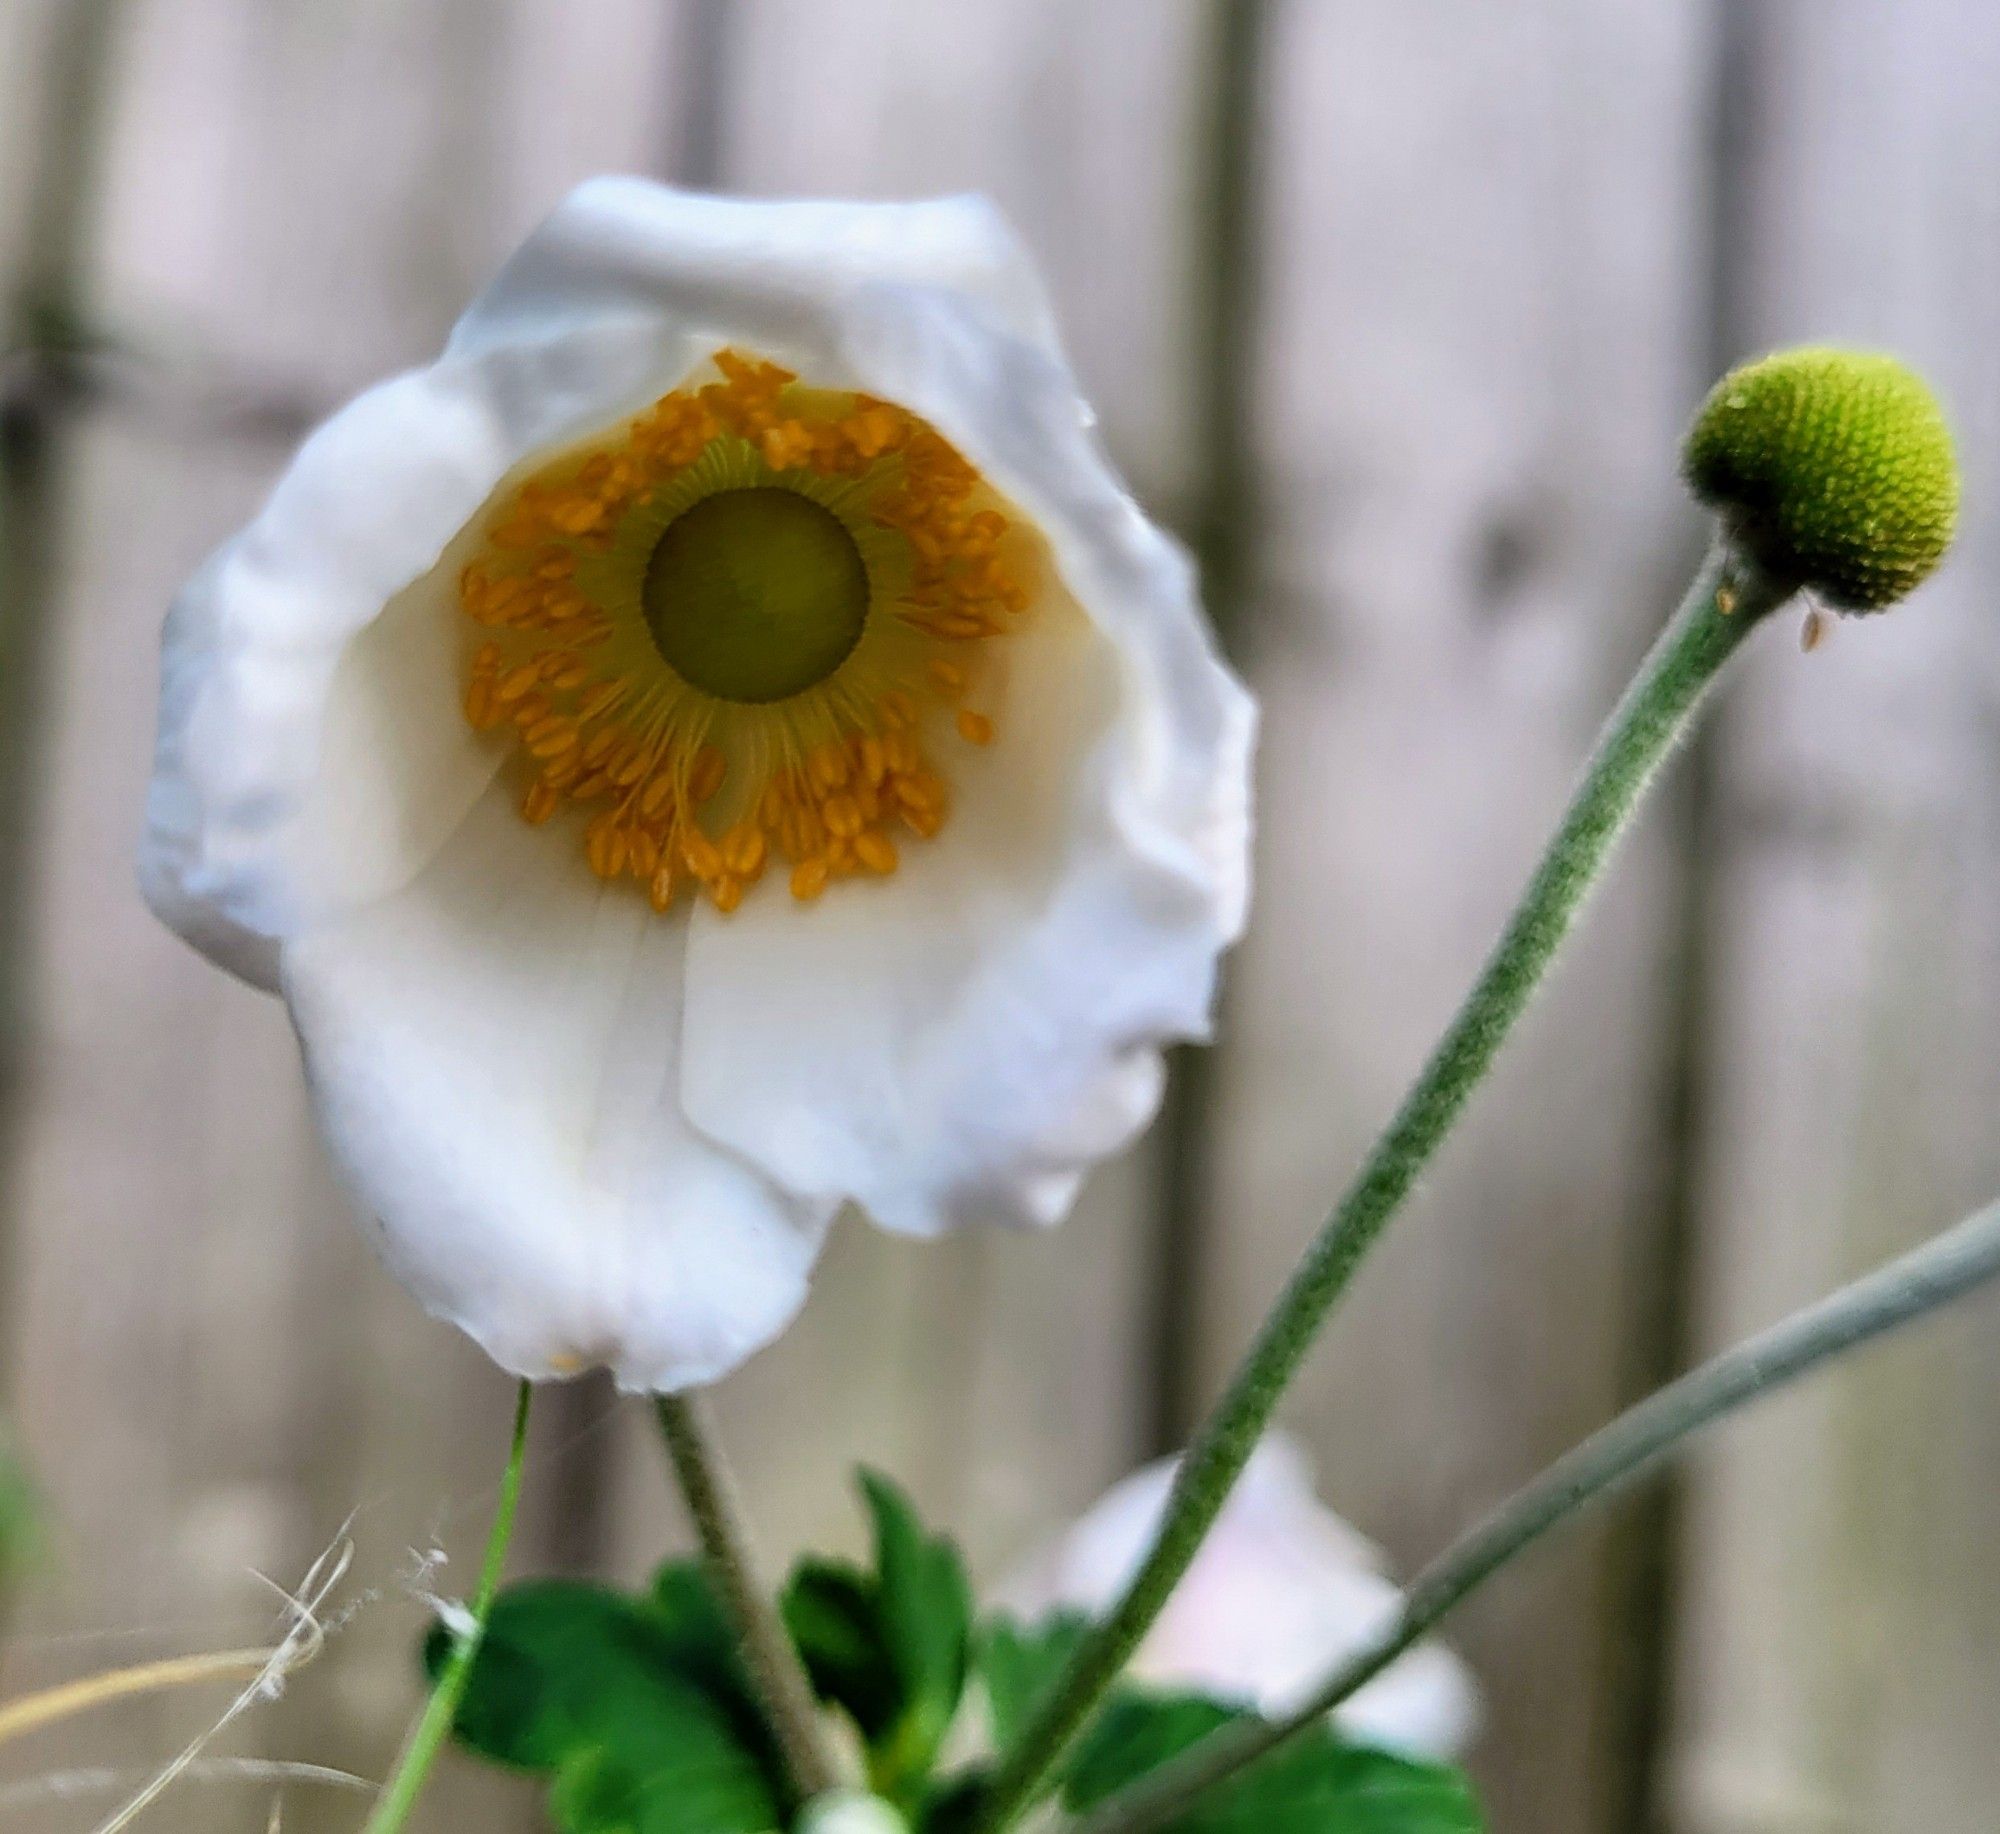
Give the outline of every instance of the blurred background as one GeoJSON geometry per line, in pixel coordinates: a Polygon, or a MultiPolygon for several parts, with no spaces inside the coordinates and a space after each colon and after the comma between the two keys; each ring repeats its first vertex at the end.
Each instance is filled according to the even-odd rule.
{"type": "MultiPolygon", "coordinates": [[[[348,1525],[357,1548],[327,1652],[217,1749],[383,1772],[412,1704],[421,1589],[464,1590],[504,1447],[509,1383],[390,1284],[347,1222],[312,1140],[281,1010],[202,966],[140,909],[130,863],[151,739],[157,625],[175,584],[252,509],[305,427],[363,383],[432,353],[467,295],[571,182],[609,168],[753,194],[991,192],[1043,259],[1110,448],[1152,510],[1197,545],[1227,642],[1266,698],[1258,909],[1230,976],[1219,1048],[1186,1066],[1164,1124],[1056,1236],[911,1246],[844,1224],[800,1326],[725,1387],[722,1405],[771,1550],[860,1539],[845,1471],[861,1455],[904,1478],[991,1575],[1134,1463],[1179,1441],[1465,985],[1542,840],[1590,736],[1704,539],[1672,478],[1679,428],[1721,365],[1773,343],[1827,337],[1896,347],[1939,383],[1962,434],[1970,513],[1956,560],[1910,607],[1803,655],[1769,632],[1647,816],[1550,995],[1297,1387],[1288,1409],[1335,1503],[1408,1569],[1543,1461],[1669,1372],[2000,1190],[2000,516],[2000,18],[1985,0],[951,0],[0,0],[0,1126],[0,1402],[42,1498],[43,1546],[7,1599],[0,1696],[116,1663],[259,1640],[311,1560],[348,1525]]],[[[1729,1431],[1685,1472],[1525,1562],[1457,1622],[1490,1706],[1476,1762],[1499,1834],[1991,1834],[2000,1778],[2000,1312],[1975,1306],[1729,1431]]],[[[683,1533],[641,1418],[587,1381],[543,1405],[515,1570],[640,1573],[683,1533]]],[[[139,1702],[0,1749],[0,1826],[82,1831],[222,1708],[216,1690],[139,1702]]],[[[184,1783],[142,1825],[189,1834],[264,1830],[271,1788],[228,1774],[184,1783]]],[[[422,1825],[526,1834],[533,1791],[455,1766],[422,1825]]],[[[351,1830],[355,1799],[294,1784],[286,1830],[351,1830]]]]}

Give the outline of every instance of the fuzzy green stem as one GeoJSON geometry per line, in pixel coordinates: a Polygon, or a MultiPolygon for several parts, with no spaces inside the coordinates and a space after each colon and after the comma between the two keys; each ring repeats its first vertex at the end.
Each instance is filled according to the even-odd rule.
{"type": "Polygon", "coordinates": [[[815,1697],[795,1646],[758,1575],[752,1540],[735,1482],[723,1457],[704,1403],[695,1395],[659,1395],[654,1406],[671,1463],[697,1535],[711,1583],[736,1632],[741,1651],[798,1797],[805,1801],[840,1786],[845,1780],[824,1737],[815,1697]]]}
{"type": "Polygon", "coordinates": [[[503,1572],[521,1492],[532,1389],[526,1380],[519,1384],[510,1449],[476,1591],[470,1607],[470,1620],[452,1649],[395,1772],[364,1829],[364,1834],[396,1834],[403,1826],[426,1781],[431,1768],[450,1733],[489,1622],[503,1572]]]}
{"type": "Polygon", "coordinates": [[[1638,803],[1720,669],[1757,623],[1788,596],[1787,589],[1738,565],[1718,545],[1615,710],[1555,835],[1478,980],[1390,1123],[1295,1271],[1183,1461],[1155,1544],[1118,1603],[1093,1630],[1002,1763],[981,1826],[987,1832],[1004,1827],[1042,1792],[1067,1746],[1127,1663],[1190,1564],[1307,1351],[1368,1250],[1393,1218],[1488,1070],[1556,955],[1638,803]]]}
{"type": "Polygon", "coordinates": [[[1457,1604],[1539,1538],[1586,1504],[1609,1496],[1682,1447],[1697,1432],[1829,1360],[1969,1293],[2000,1275],[2000,1204],[1994,1204],[1908,1254],[1719,1356],[1650,1396],[1564,1455],[1424,1569],[1411,1584],[1400,1614],[1375,1639],[1348,1658],[1294,1715],[1275,1723],[1241,1722],[1207,1739],[1085,1819],[1075,1834],[1150,1834],[1178,1815],[1198,1794],[1215,1787],[1322,1720],[1431,1630],[1457,1604]]]}

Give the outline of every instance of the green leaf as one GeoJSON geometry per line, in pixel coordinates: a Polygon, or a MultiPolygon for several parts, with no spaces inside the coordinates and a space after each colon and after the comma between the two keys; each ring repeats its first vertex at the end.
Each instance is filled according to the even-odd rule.
{"type": "Polygon", "coordinates": [[[995,1743],[1004,1749],[1012,1745],[1025,1726],[1033,1708],[1068,1665],[1088,1629],[1089,1620],[1079,1612],[1059,1612],[1030,1627],[1004,1616],[990,1619],[981,1630],[977,1669],[986,1691],[995,1743]]]}
{"type": "Polygon", "coordinates": [[[874,1577],[846,1563],[806,1559],[795,1569],[784,1600],[784,1616],[817,1694],[846,1711],[871,1745],[887,1735],[904,1705],[904,1692],[880,1626],[878,1589],[874,1577]]]}
{"type": "Polygon", "coordinates": [[[670,1758],[641,1767],[606,1752],[582,1752],[563,1767],[549,1796],[550,1814],[564,1834],[773,1834],[781,1824],[772,1797],[748,1787],[737,1766],[694,1741],[681,1744],[670,1758]]]}
{"type": "MultiPolygon", "coordinates": [[[[511,1587],[497,1601],[453,1728],[464,1745],[496,1762],[555,1778],[550,1807],[565,1834],[765,1834],[783,1820],[778,1768],[711,1596],[696,1571],[681,1566],[664,1571],[649,1598],[576,1582],[547,1580],[511,1587]]],[[[435,1674],[451,1645],[441,1628],[427,1643],[426,1661],[435,1674]]]]}
{"type": "Polygon", "coordinates": [[[651,1597],[655,1613],[674,1649],[676,1660],[684,1669],[704,1680],[716,1693],[742,1702],[747,1712],[762,1725],[762,1713],[754,1685],[742,1664],[736,1632],[724,1613],[700,1560],[692,1558],[666,1562],[655,1575],[651,1597]]]}
{"type": "Polygon", "coordinates": [[[874,1521],[882,1622],[889,1655],[908,1702],[907,1715],[922,1722],[930,1745],[923,1755],[927,1763],[955,1712],[965,1684],[970,1659],[973,1607],[969,1583],[956,1546],[946,1538],[928,1536],[908,1501],[896,1487],[878,1474],[864,1471],[861,1481],[874,1521]]]}
{"type": "Polygon", "coordinates": [[[990,1766],[982,1764],[963,1770],[944,1779],[935,1786],[913,1818],[913,1825],[923,1834],[971,1834],[981,1823],[989,1795],[992,1776],[990,1766]]]}
{"type": "MultiPolygon", "coordinates": [[[[1239,1780],[1223,1786],[1171,1823],[1171,1834],[1479,1834],[1483,1824],[1471,1788],[1457,1771],[1343,1743],[1328,1727],[1301,1735],[1239,1780]]],[[[1216,1731],[1252,1716],[1240,1708],[1188,1694],[1156,1694],[1127,1685],[1116,1691],[1065,1767],[1061,1780],[1063,1802],[1074,1813],[1087,1811],[1216,1731]]],[[[978,1669],[989,1703],[994,1741],[1003,1751],[1017,1739],[1031,1712],[1070,1661],[1089,1624],[1079,1613],[1058,1613],[1031,1625],[996,1616],[981,1628],[978,1669]]],[[[950,1794],[940,1794],[937,1834],[954,1834],[959,1804],[950,1794]]],[[[967,1777],[963,1790],[976,1793],[979,1780],[967,1777]]]]}
{"type": "Polygon", "coordinates": [[[904,1495],[886,1478],[864,1471],[860,1481],[874,1527],[874,1569],[812,1558],[796,1567],[783,1598],[783,1614],[818,1693],[851,1717],[868,1745],[871,1788],[908,1808],[918,1796],[961,1700],[970,1663],[972,1600],[962,1561],[950,1540],[929,1534],[904,1495]]]}
{"type": "MultiPolygon", "coordinates": [[[[1482,1834],[1483,1820],[1469,1782],[1456,1770],[1345,1743],[1327,1726],[1302,1734],[1241,1776],[1207,1794],[1170,1823],[1164,1834],[1482,1834]]],[[[1114,1697],[1069,1768],[1062,1787],[1065,1804],[1074,1812],[1084,1812],[1228,1723],[1251,1717],[1238,1709],[1191,1696],[1154,1696],[1127,1690],[1114,1697]]]]}

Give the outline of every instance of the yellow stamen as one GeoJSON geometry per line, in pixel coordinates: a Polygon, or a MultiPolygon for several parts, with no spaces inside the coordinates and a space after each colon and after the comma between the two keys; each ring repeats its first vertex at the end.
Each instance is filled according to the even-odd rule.
{"type": "Polygon", "coordinates": [[[662,912],[691,881],[719,912],[733,911],[779,855],[794,899],[812,902],[838,877],[894,874],[900,861],[885,821],[927,840],[945,827],[951,798],[931,750],[946,729],[975,746],[993,742],[993,715],[957,704],[987,682],[982,653],[1030,602],[1016,521],[971,465],[928,425],[892,403],[816,388],[747,352],[721,350],[712,371],[514,484],[488,511],[480,550],[457,573],[457,602],[479,637],[465,662],[463,717],[521,755],[520,814],[539,825],[570,804],[590,811],[581,846],[589,869],[608,884],[630,880],[662,912]]]}
{"type": "Polygon", "coordinates": [[[865,830],[855,837],[853,845],[856,856],[862,864],[875,873],[885,875],[894,873],[898,864],[898,856],[893,842],[878,830],[870,828],[865,830]]]}

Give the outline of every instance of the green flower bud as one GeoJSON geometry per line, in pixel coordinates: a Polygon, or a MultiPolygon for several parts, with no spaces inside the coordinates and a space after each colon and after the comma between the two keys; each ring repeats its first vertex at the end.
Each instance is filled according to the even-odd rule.
{"type": "Polygon", "coordinates": [[[1747,555],[1782,583],[1812,590],[1839,610],[1880,611],[1905,596],[1933,572],[1951,543],[1961,487],[1951,436],[1935,395],[1920,377],[1892,356],[1821,347],[1781,351],[1728,373],[1713,389],[1688,432],[1683,455],[1683,473],[1696,498],[1719,513],[1747,555]]]}

